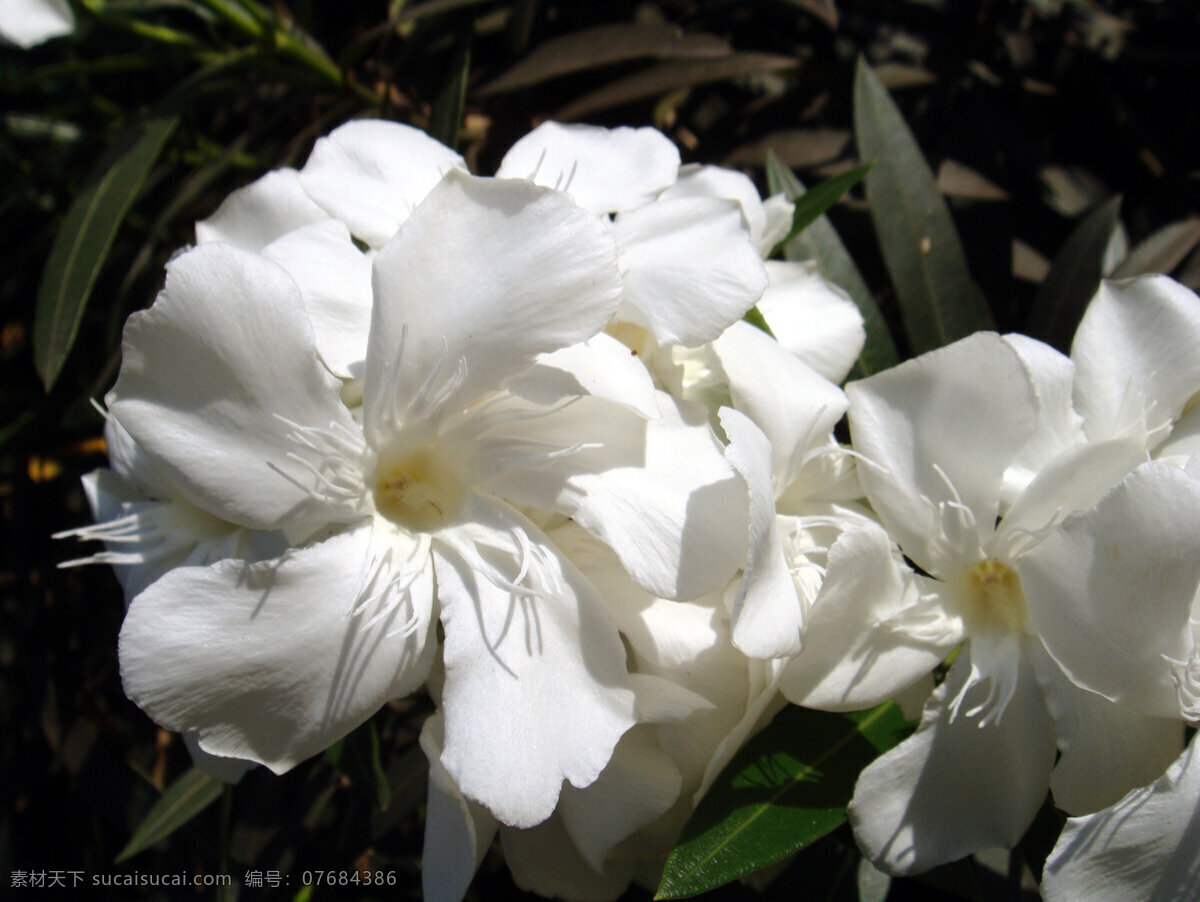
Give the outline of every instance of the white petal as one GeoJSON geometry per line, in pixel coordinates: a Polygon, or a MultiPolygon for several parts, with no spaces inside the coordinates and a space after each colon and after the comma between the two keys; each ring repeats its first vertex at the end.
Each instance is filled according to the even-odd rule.
{"type": "Polygon", "coordinates": [[[0,37],[24,49],[28,49],[50,39],[69,34],[74,30],[75,22],[68,0],[6,0],[0,7],[0,37]]]}
{"type": "Polygon", "coordinates": [[[1006,479],[1009,495],[1014,498],[1036,474],[1056,456],[1086,441],[1082,427],[1082,419],[1074,408],[1072,398],[1074,378],[1074,366],[1070,358],[1048,345],[1023,335],[1009,333],[1003,337],[1017,352],[1027,367],[1040,402],[1041,420],[1039,429],[1016,457],[1006,479]]]}
{"type": "Polygon", "coordinates": [[[1094,506],[1101,497],[1138,466],[1146,462],[1147,454],[1142,443],[1134,439],[1119,439],[1084,445],[1077,445],[1060,454],[1044,466],[1017,497],[999,525],[988,551],[1000,558],[1016,556],[1023,547],[1065,516],[1094,506]]]}
{"type": "Polygon", "coordinates": [[[1178,757],[1184,746],[1184,725],[1181,720],[1147,716],[1132,708],[1115,704],[1099,695],[1079,688],[1069,681],[1058,666],[1045,652],[1035,648],[1031,655],[1039,681],[1044,691],[1047,708],[1055,722],[1060,757],[1051,776],[1050,784],[1056,806],[1071,814],[1091,813],[1113,804],[1132,789],[1150,783],[1178,757]]]}
{"type": "Polygon", "coordinates": [[[1200,459],[1200,402],[1193,405],[1179,418],[1168,440],[1159,447],[1157,454],[1162,459],[1173,457],[1180,459],[1200,459]]]}
{"type": "Polygon", "coordinates": [[[795,476],[801,459],[809,451],[828,440],[833,428],[845,413],[848,403],[843,392],[761,331],[748,323],[738,322],[730,326],[712,345],[727,378],[734,406],[757,424],[770,441],[771,471],[776,481],[776,493],[782,492],[795,476]]]}
{"type": "Polygon", "coordinates": [[[560,815],[555,813],[550,819],[530,829],[517,830],[501,827],[500,837],[504,855],[515,884],[521,889],[568,902],[614,902],[629,885],[631,869],[615,867],[601,874],[588,864],[565,829],[560,815]]]}
{"type": "Polygon", "coordinates": [[[935,668],[949,650],[943,643],[920,641],[888,627],[888,620],[915,599],[916,590],[910,577],[894,556],[890,539],[880,526],[861,525],[843,532],[829,550],[826,579],[807,617],[803,651],[784,668],[780,689],[792,703],[825,710],[858,710],[874,706],[897,695],[935,668]]]}
{"type": "Polygon", "coordinates": [[[800,653],[803,610],[776,525],[773,478],[770,469],[771,445],[765,436],[749,418],[731,408],[721,408],[720,421],[729,440],[725,456],[746,482],[749,494],[749,540],[747,561],[732,609],[732,632],[734,644],[747,655],[758,658],[786,657],[800,653]]]}
{"type": "MultiPolygon", "coordinates": [[[[963,649],[946,679],[930,699],[916,733],[863,770],[847,812],[861,851],[879,868],[893,874],[912,874],[996,846],[1011,848],[1022,836],[1044,800],[1055,755],[1054,730],[1031,667],[1023,660],[1016,690],[1001,720],[985,726],[970,716],[950,717],[948,704],[962,688],[969,670],[969,649],[963,649]]],[[[969,710],[985,688],[977,686],[968,693],[961,710],[969,710]]]]}
{"type": "Polygon", "coordinates": [[[236,758],[220,757],[210,754],[200,747],[198,733],[188,732],[181,735],[195,767],[208,775],[225,783],[236,784],[249,770],[255,766],[254,762],[236,758]]]}
{"type": "MultiPolygon", "coordinates": [[[[725,586],[745,560],[747,501],[745,485],[726,461],[705,417],[693,409],[678,408],[669,396],[659,393],[661,418],[649,422],[620,406],[587,396],[556,412],[523,422],[514,419],[511,429],[520,431],[506,444],[527,440],[545,443],[546,447],[566,448],[583,440],[590,443],[575,453],[552,459],[544,458],[538,468],[502,472],[487,484],[488,489],[514,502],[566,514],[615,550],[635,580],[654,594],[666,598],[695,598],[725,586]]],[[[497,428],[498,454],[507,449],[497,428]]]]}
{"type": "Polygon", "coordinates": [[[539,356],[535,364],[509,382],[507,388],[515,394],[539,404],[551,404],[573,395],[592,395],[625,405],[650,420],[659,416],[656,392],[652,377],[644,364],[626,345],[605,333],[599,333],[583,343],[539,356]]]}
{"type": "Polygon", "coordinates": [[[295,230],[276,240],[262,250],[263,256],[281,265],[297,283],[314,330],[317,349],[331,371],[342,379],[363,378],[372,308],[371,260],[355,247],[345,225],[335,220],[325,221],[295,230]]]}
{"type": "Polygon", "coordinates": [[[308,197],[302,188],[296,170],[284,168],[268,173],[252,183],[231,193],[212,216],[196,223],[196,242],[200,244],[218,241],[232,244],[246,250],[256,252],[293,230],[329,219],[328,214],[308,197]]]}
{"type": "Polygon", "coordinates": [[[660,343],[693,346],[712,340],[757,302],[768,282],[757,248],[753,245],[739,208],[733,201],[699,198],[665,200],[618,215],[615,226],[625,293],[622,317],[649,329],[660,343]]]}
{"type": "MultiPolygon", "coordinates": [[[[660,198],[702,197],[731,200],[738,203],[750,232],[751,240],[761,248],[762,239],[767,227],[767,218],[760,195],[752,180],[743,173],[736,170],[710,165],[688,164],[680,168],[675,184],[665,190],[660,198]]],[[[766,252],[774,248],[767,247],[766,252]]]]}
{"type": "Polygon", "coordinates": [[[538,185],[567,192],[584,208],[600,215],[633,209],[648,203],[675,180],[680,161],[678,149],[661,133],[650,127],[609,129],[594,126],[545,122],[515,143],[505,156],[496,174],[496,178],[529,180],[538,185]]]}
{"type": "MultiPolygon", "coordinates": [[[[181,497],[178,491],[172,484],[168,475],[160,472],[151,459],[145,455],[116,417],[109,412],[105,422],[104,437],[111,469],[129,484],[138,488],[145,496],[159,500],[176,499],[181,497]]],[[[105,400],[110,405],[114,399],[111,390],[105,400]]]]}
{"type": "Polygon", "coordinates": [[[376,258],[374,273],[375,300],[364,393],[368,435],[386,433],[389,421],[407,422],[465,408],[481,395],[532,364],[538,355],[577,344],[599,333],[614,313],[619,300],[620,280],[612,238],[604,224],[563,195],[519,181],[475,178],[455,172],[444,179],[376,258]]]}
{"type": "Polygon", "coordinates": [[[626,733],[616,747],[610,762],[594,783],[582,789],[564,785],[558,809],[565,829],[584,858],[595,869],[601,872],[614,846],[670,809],[678,797],[681,786],[681,777],[670,757],[659,748],[652,727],[638,726],[626,733]]]}
{"type": "Polygon", "coordinates": [[[629,673],[629,685],[635,694],[635,710],[638,723],[665,723],[681,721],[697,711],[713,709],[713,704],[702,696],[670,680],[647,673],[629,673]]]}
{"type": "MultiPolygon", "coordinates": [[[[743,705],[733,710],[741,716],[719,736],[719,741],[711,741],[699,743],[699,749],[712,749],[699,784],[692,797],[692,805],[698,805],[720,774],[749,738],[768,725],[776,713],[786,706],[785,700],[778,692],[779,677],[782,669],[782,661],[748,661],[748,688],[743,705]]],[[[660,733],[670,728],[660,726],[660,733]]]]}
{"type": "Polygon", "coordinates": [[[625,654],[617,631],[593,586],[527,521],[516,512],[475,497],[471,527],[444,531],[438,535],[435,560],[444,631],[446,745],[441,761],[465,795],[485,805],[505,824],[526,828],[544,821],[554,810],[564,778],[579,788],[593,783],[607,763],[620,736],[633,724],[633,693],[625,687],[625,654]],[[533,595],[520,596],[495,581],[517,579],[524,563],[529,564],[522,587],[533,595]]]}
{"type": "Polygon", "coordinates": [[[375,248],[384,245],[449,169],[466,169],[461,157],[420,130],[404,124],[379,120],[358,120],[344,124],[316,142],[308,160],[299,175],[301,184],[308,195],[329,213],[347,224],[354,235],[375,248]]]}
{"type": "Polygon", "coordinates": [[[1186,660],[1192,644],[1187,620],[1200,580],[1200,482],[1172,467],[1152,462],[1136,469],[1091,509],[1072,516],[1034,548],[1023,553],[1017,565],[1029,604],[1031,631],[1040,635],[1048,651],[1075,683],[1152,716],[1178,716],[1179,705],[1169,663],[1162,656],[1186,660]]]}
{"type": "Polygon", "coordinates": [[[995,333],[979,333],[847,386],[853,447],[873,465],[859,465],[858,472],[871,503],[906,555],[928,572],[941,577],[964,560],[974,563],[992,533],[998,511],[1002,475],[1037,428],[1038,404],[1022,362],[1014,350],[995,333]],[[940,516],[937,505],[947,505],[940,516]]]}
{"type": "Polygon", "coordinates": [[[309,489],[273,471],[274,466],[302,481],[308,474],[287,458],[292,452],[316,468],[327,457],[291,439],[295,427],[336,428],[353,435],[359,429],[337,396],[341,384],[317,361],[311,328],[296,283],[277,265],[229,245],[217,243],[196,248],[169,263],[166,286],[150,309],[129,318],[123,338],[123,364],[112,395],[111,411],[140,447],[191,503],[236,524],[269,530],[290,519],[312,519],[316,524],[341,515],[317,500],[309,489]]]}
{"type": "Polygon", "coordinates": [[[758,308],[781,345],[798,356],[819,373],[837,384],[844,380],[860,354],[866,338],[862,315],[854,301],[840,288],[822,277],[814,264],[778,261],[766,261],[769,285],[758,302],[758,308]]]}
{"type": "Polygon", "coordinates": [[[431,902],[459,902],[464,896],[496,833],[498,823],[485,808],[465,798],[440,762],[441,751],[444,743],[444,722],[441,712],[435,712],[422,725],[420,743],[430,766],[421,870],[423,897],[431,902]]]}
{"type": "Polygon", "coordinates": [[[225,560],[208,567],[180,567],[165,575],[132,602],[120,635],[121,674],[126,693],[161,725],[172,730],[199,732],[201,747],[212,754],[260,762],[279,774],[324,749],[372,715],[387,700],[408,693],[423,682],[431,662],[431,569],[425,564],[406,593],[386,593],[356,615],[355,609],[393,575],[384,567],[371,582],[367,565],[373,541],[372,529],[366,525],[294,551],[277,560],[256,564],[225,560]]]}
{"type": "Polygon", "coordinates": [[[781,192],[767,198],[762,202],[767,223],[764,230],[757,242],[764,259],[790,233],[794,220],[795,205],[781,192]]]}
{"type": "Polygon", "coordinates": [[[1200,307],[1200,299],[1187,288],[1165,276],[1150,276],[1118,282],[1104,282],[1090,303],[1075,336],[1071,353],[1077,371],[1075,405],[1083,416],[1088,435],[1094,440],[1142,432],[1153,433],[1177,418],[1188,400],[1200,389],[1200,307]]]}
{"type": "Polygon", "coordinates": [[[1167,902],[1196,898],[1200,891],[1200,855],[1197,851],[1197,812],[1200,808],[1200,752],[1194,739],[1183,754],[1155,784],[1133,791],[1114,806],[1092,815],[1069,820],[1046,864],[1041,890],[1048,902],[1142,902],[1167,902]]]}

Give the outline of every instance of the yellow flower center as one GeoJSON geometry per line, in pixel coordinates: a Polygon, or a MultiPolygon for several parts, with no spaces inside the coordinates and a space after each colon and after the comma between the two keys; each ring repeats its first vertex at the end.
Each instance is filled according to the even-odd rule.
{"type": "Polygon", "coordinates": [[[399,454],[384,457],[377,468],[374,493],[376,510],[385,517],[414,531],[427,532],[437,529],[449,522],[457,513],[465,495],[465,489],[458,477],[457,471],[445,456],[426,446],[399,454]]]}
{"type": "Polygon", "coordinates": [[[968,629],[989,628],[1015,634],[1024,630],[1028,620],[1028,607],[1019,574],[1009,566],[994,559],[986,559],[970,567],[960,579],[958,595],[963,607],[963,617],[967,621],[968,629]]]}

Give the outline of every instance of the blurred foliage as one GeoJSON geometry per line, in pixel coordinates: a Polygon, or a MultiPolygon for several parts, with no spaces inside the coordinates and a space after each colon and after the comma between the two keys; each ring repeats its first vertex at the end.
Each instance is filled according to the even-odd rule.
{"type": "MultiPolygon", "coordinates": [[[[743,166],[763,184],[768,153],[776,155],[773,182],[792,191],[855,167],[853,88],[856,60],[864,58],[889,92],[946,199],[970,271],[998,328],[1069,337],[1084,289],[1102,274],[1168,269],[1194,288],[1200,285],[1200,168],[1193,137],[1200,132],[1200,101],[1190,87],[1200,74],[1200,7],[1170,0],[922,0],[666,0],[593,4],[546,0],[441,0],[340,3],[306,0],[78,0],[78,33],[25,52],[0,46],[0,478],[0,771],[0,880],[16,869],[217,873],[290,872],[292,885],[244,892],[244,897],[295,898],[303,869],[381,868],[398,874],[400,885],[357,894],[363,898],[418,898],[425,770],[415,738],[431,704],[421,696],[394,702],[339,748],[278,778],[259,768],[175,833],[118,867],[113,862],[166,789],[190,770],[181,739],[158,730],[121,692],[116,645],[124,605],[116,581],[105,569],[55,570],[78,549],[54,546],[49,534],[88,519],[77,477],[104,462],[101,423],[88,400],[102,397],[119,367],[119,335],[126,316],[152,301],[166,261],[228,192],[276,166],[302,163],[316,137],[354,116],[384,116],[417,125],[458,146],[475,172],[492,173],[509,144],[545,118],[659,126],[680,146],[685,160],[743,166]],[[88,241],[99,268],[49,272],[76,305],[56,311],[79,319],[51,389],[44,342],[35,367],[35,315],[43,269],[78,196],[96,188],[97,166],[134,131],[168,114],[177,124],[109,211],[106,233],[88,241]]],[[[962,862],[915,880],[882,882],[862,868],[844,825],[771,871],[770,898],[887,899],[1022,898],[1022,867],[962,862]]],[[[895,288],[861,191],[854,191],[785,250],[849,272],[851,294],[873,299],[895,342],[878,346],[881,361],[911,353],[895,288]]],[[[482,867],[469,898],[516,892],[495,852],[482,867]]],[[[715,893],[718,898],[760,898],[736,883],[715,893]]],[[[316,888],[306,898],[342,898],[346,891],[316,888]]]]}

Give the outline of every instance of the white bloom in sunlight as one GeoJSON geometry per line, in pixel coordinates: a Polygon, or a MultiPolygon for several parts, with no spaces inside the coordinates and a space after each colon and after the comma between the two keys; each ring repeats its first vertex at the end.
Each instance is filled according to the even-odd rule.
{"type": "Polygon", "coordinates": [[[907,557],[923,570],[920,599],[872,627],[876,634],[902,633],[946,651],[966,640],[947,677],[927,703],[918,732],[864,770],[849,810],[858,843],[871,860],[891,872],[910,873],[995,845],[1011,846],[1022,835],[1050,787],[1059,806],[1071,812],[1095,811],[1156,774],[1178,754],[1183,735],[1172,683],[1163,666],[1123,688],[1140,699],[1138,707],[1117,705],[1058,661],[1060,645],[1115,684],[1155,659],[1143,637],[1167,640],[1158,651],[1181,651],[1182,642],[1169,636],[1192,602],[1200,576],[1200,489],[1181,470],[1148,463],[1144,443],[1126,438],[1076,446],[1043,467],[999,519],[1003,476],[1038,428],[1040,404],[1022,359],[1002,337],[985,332],[849,386],[851,430],[868,499],[907,557]],[[1116,646],[1128,644],[1128,653],[1113,661],[1105,650],[1070,640],[1076,625],[1090,622],[1116,646]],[[1140,605],[1145,585],[1154,585],[1155,606],[1140,605]]]}
{"type": "Polygon", "coordinates": [[[650,889],[657,885],[665,859],[691,812],[724,766],[752,734],[766,723],[783,703],[776,691],[780,662],[748,659],[731,645],[725,594],[718,592],[689,603],[656,598],[632,582],[614,553],[570,521],[548,530],[548,534],[600,590],[626,641],[630,684],[635,693],[637,725],[623,736],[606,768],[593,785],[580,789],[565,785],[553,817],[530,829],[515,829],[498,823],[487,811],[467,800],[437,761],[442,725],[436,716],[426,723],[421,742],[432,764],[422,872],[426,897],[432,900],[460,900],[493,837],[497,836],[516,885],[547,896],[569,899],[615,900],[633,881],[650,889]]]}
{"type": "Polygon", "coordinates": [[[1009,501],[1054,457],[1080,445],[1122,439],[1132,440],[1160,458],[1181,462],[1200,449],[1200,416],[1193,402],[1200,390],[1200,297],[1167,276],[1148,276],[1121,281],[1103,282],[1085,312],[1073,340],[1070,357],[1041,342],[1019,335],[1006,336],[1028,368],[1041,404],[1039,430],[1017,454],[1005,480],[1004,499],[1009,501]]]}
{"type": "Polygon", "coordinates": [[[1047,902],[1073,902],[1084,899],[1100,902],[1164,902],[1200,898],[1200,764],[1198,742],[1195,738],[1161,778],[1152,784],[1130,792],[1116,804],[1092,815],[1069,819],[1046,863],[1040,890],[1047,902]]]}
{"type": "MultiPolygon", "coordinates": [[[[679,166],[679,152],[665,136],[652,128],[604,128],[546,122],[517,142],[505,155],[496,177],[524,179],[570,193],[580,205],[596,213],[613,230],[625,291],[617,319],[648,329],[659,343],[695,346],[711,340],[755,304],[767,285],[767,275],[742,203],[729,192],[716,193],[701,185],[689,188],[694,168],[679,166]]],[[[729,171],[728,176],[743,179],[759,208],[758,195],[747,177],[729,171]]]]}
{"type": "Polygon", "coordinates": [[[0,38],[27,49],[53,38],[69,34],[75,29],[75,19],[69,3],[65,0],[0,0],[0,38]]]}
{"type": "MultiPolygon", "coordinates": [[[[123,368],[109,400],[112,421],[127,429],[142,459],[127,476],[154,504],[185,503],[231,531],[282,535],[292,546],[277,554],[184,560],[151,581],[132,599],[121,636],[121,675],[130,696],[166,728],[196,733],[206,753],[260,762],[280,772],[331,744],[389,700],[422,684],[438,649],[434,624],[444,626],[444,740],[439,761],[459,789],[505,824],[529,827],[551,815],[564,785],[585,788],[599,777],[635,716],[619,633],[594,588],[514,505],[560,511],[608,542],[640,582],[666,595],[702,594],[727,583],[744,557],[745,494],[705,423],[689,424],[643,379],[604,373],[611,349],[598,335],[620,304],[622,283],[610,230],[563,194],[520,181],[472,178],[451,167],[404,215],[398,232],[370,255],[357,251],[348,236],[386,227],[359,209],[364,227],[324,218],[295,191],[315,170],[259,180],[198,229],[203,245],[173,260],[157,303],[126,325],[123,368]]],[[[86,535],[111,540],[120,527],[110,522],[86,535]]],[[[145,542],[139,520],[125,538],[145,542]]]]}

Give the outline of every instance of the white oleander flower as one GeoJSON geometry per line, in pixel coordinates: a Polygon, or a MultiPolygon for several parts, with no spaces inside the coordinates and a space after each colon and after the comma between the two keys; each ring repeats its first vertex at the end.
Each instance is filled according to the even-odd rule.
{"type": "Polygon", "coordinates": [[[617,320],[647,329],[658,343],[693,347],[712,340],[758,301],[768,283],[757,241],[767,219],[751,181],[742,174],[713,167],[680,167],[679,152],[663,134],[651,128],[604,128],[546,122],[517,142],[505,155],[496,177],[525,179],[570,193],[580,205],[594,212],[612,229],[625,289],[617,320]],[[725,191],[717,193],[697,176],[712,171],[726,173],[727,179],[738,180],[738,196],[725,191]]]}
{"type": "Polygon", "coordinates": [[[29,49],[50,39],[70,34],[75,28],[74,15],[67,0],[0,0],[0,38],[25,49],[29,49]]]}
{"type": "Polygon", "coordinates": [[[435,623],[444,626],[444,741],[440,761],[462,791],[507,824],[531,827],[552,813],[563,783],[584,788],[597,778],[635,716],[618,632],[595,590],[515,505],[563,512],[611,544],[639,582],[668,597],[690,597],[724,585],[744,559],[745,492],[706,425],[685,422],[621,345],[599,333],[621,304],[623,285],[611,229],[564,194],[517,181],[463,175],[456,155],[394,123],[352,123],[320,142],[303,171],[274,173],[233,196],[197,230],[200,246],[173,260],[160,299],[126,326],[123,369],[109,399],[110,433],[127,430],[139,461],[117,469],[97,507],[117,511],[121,519],[80,533],[110,544],[96,559],[143,566],[121,635],[122,676],[129,695],[165,727],[196,735],[206,753],[260,762],[280,772],[327,746],[391,699],[421,685],[437,652],[435,623]],[[290,547],[208,550],[185,530],[175,529],[157,561],[111,556],[128,539],[142,551],[169,517],[130,508],[197,510],[220,535],[269,535],[290,547]],[[117,476],[139,494],[123,500],[117,476]],[[409,143],[412,166],[393,155],[409,143]]]}
{"type": "Polygon", "coordinates": [[[851,432],[867,497],[908,558],[923,570],[920,600],[867,627],[882,641],[897,632],[946,651],[965,641],[944,682],[927,702],[918,732],[863,770],[849,812],[858,842],[869,859],[895,874],[915,872],[984,848],[1017,842],[1051,787],[1058,805],[1071,812],[1095,811],[1151,778],[1178,754],[1183,735],[1173,685],[1164,666],[1123,687],[1140,705],[1117,704],[1064,663],[1064,650],[1083,657],[1110,681],[1153,664],[1159,652],[1179,652],[1181,641],[1158,644],[1190,607],[1200,576],[1200,495],[1194,481],[1176,468],[1148,463],[1144,442],[1128,437],[1076,446],[1052,459],[1001,514],[1001,484],[1014,458],[1040,427],[1038,395],[1020,355],[1000,335],[978,334],[849,386],[851,432]],[[1105,652],[1072,636],[1104,634],[1129,653],[1116,663],[1105,659],[1105,652]],[[1140,605],[1146,584],[1154,586],[1155,606],[1140,605]]]}
{"type": "Polygon", "coordinates": [[[1042,408],[1038,431],[1016,456],[1006,476],[1003,497],[1007,504],[1053,458],[1078,446],[1122,439],[1133,440],[1155,456],[1181,463],[1200,448],[1200,414],[1194,401],[1200,390],[1200,298],[1184,286],[1165,276],[1148,276],[1103,283],[1087,307],[1073,340],[1070,357],[1036,340],[1020,335],[1005,336],[1021,357],[1030,374],[1042,408]]]}

